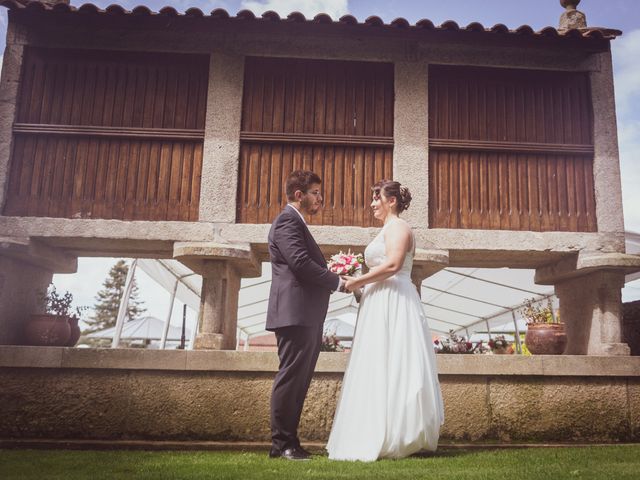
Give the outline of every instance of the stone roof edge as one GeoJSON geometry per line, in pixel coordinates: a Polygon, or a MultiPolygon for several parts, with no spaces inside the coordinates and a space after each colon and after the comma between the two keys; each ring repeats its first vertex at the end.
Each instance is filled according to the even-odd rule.
{"type": "Polygon", "coordinates": [[[117,4],[108,5],[104,10],[89,2],[77,7],[62,2],[51,4],[36,0],[1,0],[0,5],[12,10],[17,10],[37,12],[68,13],[92,15],[184,18],[208,18],[218,20],[296,23],[307,23],[331,25],[342,25],[374,28],[423,31],[474,32],[496,35],[506,35],[555,38],[578,38],[602,40],[611,40],[622,34],[620,30],[597,27],[574,29],[563,31],[548,26],[536,32],[528,25],[524,25],[512,30],[503,24],[497,24],[489,28],[477,22],[473,22],[462,28],[455,21],[447,20],[437,27],[431,20],[422,19],[413,24],[403,18],[397,18],[387,24],[379,16],[370,16],[360,23],[353,15],[345,15],[334,21],[326,12],[318,14],[309,20],[301,12],[292,12],[284,18],[274,11],[268,11],[259,16],[249,10],[241,10],[234,16],[221,8],[217,8],[206,14],[200,9],[193,7],[181,13],[171,6],[163,7],[157,13],[145,6],[138,6],[129,11],[117,4]]]}

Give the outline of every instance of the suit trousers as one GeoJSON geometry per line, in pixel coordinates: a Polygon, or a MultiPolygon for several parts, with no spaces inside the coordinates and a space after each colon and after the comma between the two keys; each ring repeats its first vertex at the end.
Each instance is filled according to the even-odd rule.
{"type": "Polygon", "coordinates": [[[273,447],[282,450],[299,446],[297,431],[305,399],[313,374],[318,357],[322,340],[322,323],[316,327],[292,326],[275,329],[280,362],[279,369],[274,381],[271,398],[271,421],[272,443],[273,447]]]}

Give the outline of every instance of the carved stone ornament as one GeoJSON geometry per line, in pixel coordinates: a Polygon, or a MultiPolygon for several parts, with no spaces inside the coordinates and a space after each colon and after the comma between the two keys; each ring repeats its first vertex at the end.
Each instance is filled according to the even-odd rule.
{"type": "Polygon", "coordinates": [[[558,30],[561,31],[566,31],[572,29],[579,29],[587,27],[586,16],[584,13],[576,9],[581,0],[560,0],[560,4],[567,10],[561,15],[558,30]]]}

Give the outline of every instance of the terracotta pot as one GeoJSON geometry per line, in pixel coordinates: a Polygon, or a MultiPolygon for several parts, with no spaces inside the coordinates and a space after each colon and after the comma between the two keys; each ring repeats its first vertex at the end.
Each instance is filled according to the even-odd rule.
{"type": "Polygon", "coordinates": [[[528,324],[525,338],[525,342],[528,349],[532,354],[545,355],[558,355],[563,353],[566,347],[567,341],[565,326],[563,323],[536,323],[534,324],[528,324]]]}
{"type": "Polygon", "coordinates": [[[79,339],[81,335],[81,331],[78,322],[78,318],[74,316],[68,318],[68,323],[70,327],[70,336],[69,340],[66,345],[67,346],[71,347],[75,346],[79,339]]]}
{"type": "Polygon", "coordinates": [[[69,317],[46,314],[39,314],[37,315],[31,315],[25,326],[25,340],[28,345],[45,346],[66,346],[70,340],[71,332],[71,328],[68,322],[69,317]]]}

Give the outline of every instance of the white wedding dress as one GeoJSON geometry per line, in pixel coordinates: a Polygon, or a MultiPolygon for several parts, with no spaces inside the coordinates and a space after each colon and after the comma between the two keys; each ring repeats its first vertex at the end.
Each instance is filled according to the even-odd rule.
{"type": "MultiPolygon", "coordinates": [[[[422,449],[436,451],[440,428],[444,420],[444,410],[437,373],[436,360],[431,335],[418,293],[411,280],[413,252],[406,255],[402,269],[390,278],[366,286],[361,300],[354,340],[327,448],[330,459],[372,461],[381,458],[398,458],[408,456],[422,449]]],[[[374,267],[386,260],[384,234],[387,224],[365,250],[365,261],[368,267],[374,267]]]]}

